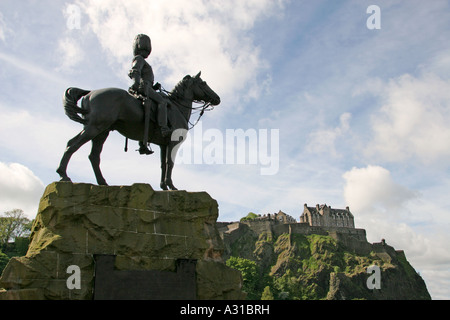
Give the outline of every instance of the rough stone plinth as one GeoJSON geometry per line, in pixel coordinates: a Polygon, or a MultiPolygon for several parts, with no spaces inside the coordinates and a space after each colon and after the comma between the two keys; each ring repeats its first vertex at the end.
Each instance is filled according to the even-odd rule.
{"type": "Polygon", "coordinates": [[[48,185],[41,199],[38,212],[32,228],[30,246],[25,257],[11,258],[0,279],[0,299],[90,299],[94,298],[95,260],[97,255],[106,255],[115,256],[115,270],[148,270],[176,272],[177,261],[183,259],[196,260],[196,299],[241,299],[243,295],[240,288],[242,281],[240,273],[225,266],[222,259],[223,243],[215,224],[218,216],[218,204],[205,192],[167,191],[154,191],[149,184],[135,184],[131,186],[100,186],[88,184],[76,184],[68,182],[56,182],[48,185]],[[69,266],[78,266],[81,272],[81,289],[68,289],[67,280],[72,274],[67,272],[69,266]]]}

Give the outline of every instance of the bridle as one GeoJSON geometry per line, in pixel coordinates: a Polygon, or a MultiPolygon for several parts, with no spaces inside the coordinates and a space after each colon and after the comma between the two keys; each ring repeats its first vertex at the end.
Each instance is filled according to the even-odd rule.
{"type": "Polygon", "coordinates": [[[198,100],[194,100],[191,102],[198,104],[204,104],[196,107],[192,106],[188,107],[176,101],[176,97],[173,96],[173,93],[166,90],[162,87],[161,86],[161,91],[167,94],[171,102],[180,107],[186,108],[191,110],[191,115],[196,113],[200,113],[197,119],[193,124],[189,119],[188,122],[191,127],[187,129],[189,130],[193,129],[198,123],[206,111],[210,111],[214,110],[215,106],[211,106],[211,102],[209,102],[198,100]],[[197,111],[198,112],[193,112],[193,111],[197,111]]]}

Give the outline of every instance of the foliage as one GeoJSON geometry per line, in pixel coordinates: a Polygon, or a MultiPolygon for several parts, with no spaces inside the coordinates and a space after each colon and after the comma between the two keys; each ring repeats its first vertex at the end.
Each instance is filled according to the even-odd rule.
{"type": "Polygon", "coordinates": [[[6,266],[10,259],[9,257],[0,250],[0,276],[3,271],[3,270],[6,266]]]}
{"type": "Polygon", "coordinates": [[[248,299],[259,299],[261,295],[257,295],[257,290],[256,289],[258,282],[258,268],[256,262],[246,259],[238,257],[234,257],[232,256],[226,261],[226,265],[234,269],[241,271],[242,276],[243,280],[243,289],[247,294],[248,299]]]}
{"type": "Polygon", "coordinates": [[[29,242],[28,236],[31,230],[32,221],[29,220],[21,209],[15,209],[0,215],[0,275],[12,256],[24,256],[26,253],[28,248],[29,242]]]}
{"type": "Polygon", "coordinates": [[[399,263],[405,271],[408,276],[412,278],[416,276],[416,272],[414,269],[407,260],[404,254],[405,253],[402,253],[398,255],[398,261],[399,263]]]}
{"type": "Polygon", "coordinates": [[[274,300],[274,298],[270,288],[270,286],[266,286],[263,291],[262,295],[261,296],[261,300],[274,300]]]}
{"type": "Polygon", "coordinates": [[[342,249],[338,246],[337,241],[328,236],[318,235],[282,234],[275,243],[276,251],[279,252],[277,264],[273,267],[271,273],[274,277],[274,287],[279,299],[285,298],[293,300],[318,299],[324,299],[328,291],[330,273],[339,271],[346,266],[342,258],[344,255],[342,249]]]}
{"type": "Polygon", "coordinates": [[[8,242],[12,241],[16,238],[29,234],[31,227],[32,221],[29,220],[21,209],[16,209],[6,212],[0,216],[0,248],[5,249],[8,242]]]}
{"type": "Polygon", "coordinates": [[[17,237],[14,242],[10,242],[6,244],[3,250],[3,251],[8,257],[21,256],[25,256],[28,250],[29,242],[30,244],[30,239],[27,237],[17,237]]]}
{"type": "Polygon", "coordinates": [[[247,221],[252,220],[258,217],[258,215],[252,212],[249,212],[247,216],[240,219],[241,223],[243,221],[247,221]]]}

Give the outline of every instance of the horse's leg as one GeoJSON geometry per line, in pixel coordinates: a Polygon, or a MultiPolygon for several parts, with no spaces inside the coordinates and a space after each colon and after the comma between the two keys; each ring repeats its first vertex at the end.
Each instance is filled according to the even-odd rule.
{"type": "Polygon", "coordinates": [[[71,154],[70,151],[72,146],[81,135],[84,131],[82,131],[79,133],[74,137],[68,141],[64,154],[62,158],[59,166],[56,171],[60,176],[61,178],[60,182],[61,181],[70,181],[72,180],[68,177],[66,172],[68,163],[70,159],[70,158],[75,151],[74,150],[71,154]]]}
{"type": "Polygon", "coordinates": [[[162,190],[168,190],[168,187],[166,183],[167,162],[167,152],[168,146],[162,145],[160,147],[161,153],[160,151],[161,167],[161,179],[160,186],[162,190]]]}
{"type": "Polygon", "coordinates": [[[64,153],[59,166],[56,171],[60,176],[62,181],[71,181],[66,172],[69,161],[72,155],[83,145],[87,142],[92,139],[99,134],[99,130],[92,128],[86,128],[68,142],[67,147],[64,153]]]}
{"type": "Polygon", "coordinates": [[[97,183],[100,185],[107,185],[107,184],[101,172],[100,167],[100,155],[103,148],[104,143],[109,135],[109,131],[104,131],[104,132],[100,134],[93,139],[92,140],[92,147],[91,152],[89,156],[90,161],[96,177],[97,183]]]}
{"type": "Polygon", "coordinates": [[[178,143],[179,142],[175,143],[170,143],[168,147],[167,148],[167,170],[166,174],[165,183],[171,190],[179,190],[173,185],[172,178],[172,171],[174,166],[175,158],[176,155],[175,152],[172,152],[174,148],[178,143]]]}
{"type": "MultiPolygon", "coordinates": [[[[56,171],[60,176],[61,177],[61,181],[71,181],[69,177],[67,176],[66,171],[67,165],[70,158],[71,157],[68,158],[63,156],[59,166],[56,171]]],[[[76,136],[69,140],[66,146],[66,150],[74,143],[76,139],[78,139],[82,132],[76,135],[76,136]]]]}

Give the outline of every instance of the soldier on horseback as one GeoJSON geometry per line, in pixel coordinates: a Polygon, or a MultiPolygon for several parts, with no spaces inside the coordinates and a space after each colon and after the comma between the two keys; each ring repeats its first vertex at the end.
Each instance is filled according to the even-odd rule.
{"type": "Polygon", "coordinates": [[[154,84],[154,76],[152,68],[145,60],[150,54],[152,50],[150,38],[146,35],[140,34],[136,36],[134,43],[134,57],[131,70],[129,72],[129,77],[134,81],[133,85],[129,88],[129,92],[134,95],[139,97],[143,100],[145,128],[144,133],[143,140],[139,142],[139,154],[151,154],[154,152],[148,149],[149,128],[150,114],[150,109],[152,101],[157,103],[157,122],[161,129],[161,133],[164,138],[170,135],[171,131],[168,126],[167,115],[167,103],[163,96],[154,90],[159,90],[162,86],[158,83],[154,84]]]}

